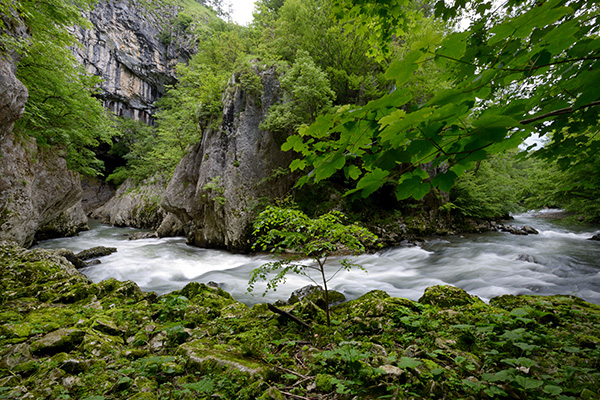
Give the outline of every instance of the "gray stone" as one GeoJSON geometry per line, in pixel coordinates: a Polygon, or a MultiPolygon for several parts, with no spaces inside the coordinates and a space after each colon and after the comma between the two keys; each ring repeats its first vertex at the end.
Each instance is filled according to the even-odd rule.
{"type": "Polygon", "coordinates": [[[66,249],[58,249],[57,248],[56,253],[68,260],[74,267],[78,269],[83,268],[87,266],[87,264],[70,250],[66,249]]]}
{"type": "Polygon", "coordinates": [[[62,328],[49,333],[42,338],[32,343],[30,348],[32,353],[35,355],[50,355],[62,352],[69,352],[75,349],[83,340],[85,335],[84,331],[76,329],[68,329],[62,328]]]}
{"type": "Polygon", "coordinates": [[[261,199],[283,197],[293,183],[292,176],[276,174],[279,170],[287,168],[294,155],[289,152],[282,152],[280,148],[286,136],[263,131],[259,128],[270,106],[278,101],[280,89],[275,68],[265,70],[255,67],[255,71],[262,84],[262,91],[246,90],[238,84],[235,75],[230,83],[230,90],[226,90],[222,125],[217,128],[209,128],[203,135],[202,140],[186,154],[178,165],[163,197],[162,206],[181,220],[189,243],[200,247],[221,248],[242,252],[250,250],[251,225],[261,199]]]}
{"type": "Polygon", "coordinates": [[[166,179],[158,175],[144,181],[141,183],[137,183],[130,179],[126,180],[119,188],[114,196],[106,203],[91,213],[91,217],[100,219],[102,222],[117,226],[124,226],[148,229],[157,229],[168,214],[160,205],[161,201],[166,185],[166,179]]]}

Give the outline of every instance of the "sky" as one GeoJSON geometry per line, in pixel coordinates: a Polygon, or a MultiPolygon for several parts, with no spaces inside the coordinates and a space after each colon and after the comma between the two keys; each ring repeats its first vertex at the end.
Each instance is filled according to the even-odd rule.
{"type": "Polygon", "coordinates": [[[225,3],[230,3],[233,12],[232,17],[235,22],[241,25],[247,25],[251,22],[252,18],[252,14],[254,7],[254,0],[226,0],[225,3]]]}

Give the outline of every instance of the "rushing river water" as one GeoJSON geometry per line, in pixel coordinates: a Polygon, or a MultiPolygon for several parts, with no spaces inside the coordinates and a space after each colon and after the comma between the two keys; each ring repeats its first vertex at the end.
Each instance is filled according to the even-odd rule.
{"type": "MultiPolygon", "coordinates": [[[[365,267],[367,272],[359,270],[341,271],[328,285],[352,299],[374,289],[384,290],[392,296],[417,300],[428,286],[449,284],[462,288],[486,301],[493,297],[505,294],[571,294],[600,305],[600,242],[585,240],[600,232],[599,226],[576,225],[567,227],[550,219],[538,218],[529,213],[516,216],[511,225],[531,225],[539,231],[539,235],[521,236],[498,232],[451,237],[428,241],[419,246],[393,248],[357,257],[356,262],[365,267]]],[[[248,278],[251,270],[270,260],[268,255],[236,255],[224,251],[203,249],[187,246],[182,238],[128,240],[127,235],[140,230],[129,228],[116,228],[91,222],[92,229],[75,237],[43,241],[37,247],[43,248],[66,248],[76,252],[96,246],[116,247],[119,251],[101,259],[102,263],[84,268],[82,272],[95,282],[111,278],[134,281],[145,291],[155,291],[162,294],[181,288],[191,281],[215,282],[239,301],[249,304],[288,298],[292,291],[312,282],[308,278],[290,275],[286,284],[262,298],[261,294],[265,285],[256,284],[255,296],[246,293],[248,278]]],[[[333,259],[329,266],[331,274],[338,269],[333,259]]]]}

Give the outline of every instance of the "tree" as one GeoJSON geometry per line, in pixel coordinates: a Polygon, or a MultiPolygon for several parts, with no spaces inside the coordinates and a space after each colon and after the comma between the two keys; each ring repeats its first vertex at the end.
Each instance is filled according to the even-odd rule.
{"type": "Polygon", "coordinates": [[[325,112],[331,107],[334,96],[325,73],[317,66],[307,52],[299,51],[295,62],[290,69],[280,80],[281,86],[284,92],[283,97],[283,103],[273,105],[270,109],[261,129],[274,132],[294,130],[302,124],[313,122],[319,113],[325,112]]]}
{"type": "Polygon", "coordinates": [[[102,168],[102,164],[95,156],[91,149],[103,142],[109,142],[114,132],[111,121],[101,103],[95,96],[99,88],[99,80],[95,77],[88,75],[76,61],[69,46],[78,45],[70,30],[73,25],[87,26],[88,22],[82,16],[82,10],[89,10],[94,0],[75,0],[66,2],[61,0],[50,0],[42,2],[25,0],[17,1],[3,2],[1,10],[6,18],[21,18],[28,29],[29,37],[12,41],[4,34],[0,41],[0,51],[15,50],[21,53],[16,75],[29,91],[29,97],[23,117],[15,124],[15,132],[23,137],[34,137],[40,146],[51,146],[64,149],[66,159],[70,169],[87,174],[97,174],[102,168]]]}
{"type": "MultiPolygon", "coordinates": [[[[552,0],[543,2],[509,0],[499,9],[493,9],[495,2],[474,1],[456,1],[451,9],[441,0],[435,4],[436,15],[449,23],[464,10],[473,12],[473,21],[467,30],[452,32],[443,37],[433,35],[416,42],[403,57],[392,62],[385,75],[395,83],[395,90],[363,106],[347,107],[319,117],[313,125],[290,137],[284,147],[302,153],[303,160],[293,163],[292,169],[306,172],[300,183],[327,179],[340,170],[357,182],[349,193],[359,192],[365,198],[387,183],[395,183],[397,199],[422,198],[434,187],[448,192],[458,176],[489,155],[515,148],[533,133],[553,138],[547,150],[552,156],[565,158],[564,163],[570,165],[583,161],[600,148],[599,128],[600,94],[595,88],[600,78],[600,26],[597,22],[598,6],[593,0],[575,2],[552,0]],[[431,60],[446,72],[444,77],[452,86],[423,103],[412,107],[413,94],[405,87],[418,71],[431,60]],[[565,146],[574,150],[568,156],[564,151],[565,146]]],[[[391,52],[391,39],[417,26],[414,14],[407,11],[408,0],[370,1],[336,0],[334,13],[368,37],[374,48],[379,49],[375,57],[384,57],[391,52]]]]}
{"type": "Polygon", "coordinates": [[[314,279],[307,273],[312,270],[319,273],[323,287],[323,291],[327,324],[330,325],[328,282],[336,276],[342,269],[349,270],[354,267],[363,269],[360,265],[352,263],[348,258],[344,258],[339,261],[340,266],[337,271],[328,277],[326,273],[326,262],[331,256],[341,253],[356,255],[365,252],[366,246],[374,244],[378,238],[366,229],[355,224],[346,225],[342,222],[346,219],[342,213],[333,211],[313,219],[297,209],[268,206],[254,221],[254,234],[256,238],[254,250],[270,251],[275,256],[275,261],[269,262],[253,270],[250,277],[248,291],[252,292],[257,281],[262,280],[268,281],[266,291],[275,290],[279,284],[285,283],[286,275],[293,273],[306,276],[316,283],[314,279]],[[310,258],[314,264],[306,264],[301,260],[310,258]],[[273,273],[277,273],[272,278],[268,275],[273,273]]]}

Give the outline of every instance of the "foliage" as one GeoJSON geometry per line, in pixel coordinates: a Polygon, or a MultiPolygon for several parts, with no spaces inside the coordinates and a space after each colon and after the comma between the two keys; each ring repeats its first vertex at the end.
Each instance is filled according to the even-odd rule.
{"type": "MultiPolygon", "coordinates": [[[[309,334],[297,324],[282,319],[262,303],[251,308],[236,301],[225,291],[194,282],[171,294],[143,293],[134,283],[109,280],[94,284],[83,276],[73,275],[63,258],[43,250],[28,251],[12,245],[0,244],[0,344],[5,362],[0,365],[0,379],[7,382],[0,390],[0,397],[11,398],[144,399],[145,393],[163,399],[220,398],[224,399],[291,398],[368,399],[449,398],[596,399],[600,384],[599,361],[600,353],[600,307],[571,296],[500,296],[486,303],[457,288],[440,286],[428,289],[419,302],[390,297],[382,291],[374,291],[331,309],[334,330],[315,325],[309,334]],[[47,339],[77,331],[79,341],[63,340],[59,346],[47,339]]],[[[297,313],[297,306],[280,306],[290,313],[297,313]]]]}
{"type": "Polygon", "coordinates": [[[334,94],[330,87],[329,82],[325,74],[314,62],[307,52],[299,51],[296,57],[296,61],[280,80],[281,87],[283,91],[283,102],[272,106],[269,110],[268,114],[260,129],[275,132],[286,132],[293,131],[302,124],[313,122],[319,113],[325,112],[331,107],[334,94]]]}
{"type": "MultiPolygon", "coordinates": [[[[318,118],[312,126],[289,138],[285,146],[301,153],[304,159],[291,167],[310,172],[301,182],[325,180],[341,169],[357,181],[354,191],[367,197],[388,181],[397,185],[397,198],[422,198],[434,187],[448,192],[457,177],[476,162],[486,159],[488,155],[514,148],[533,132],[542,136],[552,134],[552,143],[547,149],[555,158],[565,145],[577,150],[565,157],[576,162],[595,149],[598,118],[598,92],[593,88],[598,76],[597,66],[599,55],[598,25],[594,23],[597,7],[591,0],[577,3],[577,13],[570,2],[559,0],[543,2],[508,1],[502,12],[493,12],[491,2],[458,2],[454,8],[447,8],[442,0],[436,3],[436,14],[448,21],[468,5],[474,14],[474,21],[467,31],[450,33],[444,37],[427,37],[415,43],[404,57],[393,62],[385,73],[387,78],[396,81],[396,90],[362,107],[348,107],[318,118]],[[417,108],[406,107],[413,101],[413,94],[404,87],[424,63],[431,60],[448,72],[444,78],[453,85],[417,108]],[[422,164],[445,167],[446,171],[433,176],[422,164]],[[589,132],[588,140],[578,139],[579,132],[589,132]]],[[[346,21],[353,21],[364,34],[385,53],[388,48],[390,35],[404,32],[411,26],[412,16],[402,7],[408,3],[402,0],[388,2],[337,0],[337,12],[346,21]]]]}
{"type": "MultiPolygon", "coordinates": [[[[21,45],[16,49],[21,51],[21,58],[17,66],[17,77],[28,88],[29,96],[23,118],[16,123],[15,131],[22,136],[35,138],[39,145],[64,149],[69,168],[90,175],[97,174],[102,168],[102,163],[96,159],[91,149],[102,143],[107,143],[114,132],[111,128],[111,122],[98,99],[94,97],[97,93],[99,82],[97,78],[88,75],[82,67],[76,62],[69,46],[76,45],[76,40],[69,30],[72,25],[87,26],[87,22],[82,16],[82,11],[91,8],[93,0],[78,0],[67,2],[56,0],[50,0],[41,3],[33,1],[23,1],[3,3],[3,8],[9,6],[22,18],[29,31],[30,39],[21,38],[21,45]]],[[[2,40],[2,48],[7,46],[6,40],[2,40]]]]}
{"type": "Polygon", "coordinates": [[[257,52],[261,59],[280,60],[294,63],[300,51],[308,53],[318,67],[326,73],[338,104],[355,103],[363,103],[382,94],[384,83],[380,77],[384,67],[378,62],[364,56],[369,49],[369,44],[364,38],[357,34],[352,26],[343,26],[330,17],[332,6],[332,0],[287,0],[285,1],[264,1],[257,4],[253,26],[257,37],[257,52]]]}
{"type": "Polygon", "coordinates": [[[353,267],[363,268],[346,258],[339,260],[340,268],[328,278],[326,272],[326,262],[330,257],[340,253],[357,255],[365,251],[367,245],[372,245],[378,238],[366,229],[355,224],[344,225],[344,215],[339,212],[333,211],[313,219],[297,209],[269,206],[258,215],[254,222],[255,250],[269,251],[276,257],[280,257],[283,253],[292,252],[292,254],[265,264],[252,271],[248,291],[253,291],[255,283],[259,280],[268,280],[266,291],[271,290],[276,290],[277,286],[285,282],[287,274],[293,273],[309,277],[312,280],[308,272],[311,270],[319,272],[324,291],[324,300],[328,326],[330,323],[328,288],[327,284],[342,269],[349,270],[353,267]],[[308,257],[313,261],[314,265],[306,264],[302,260],[308,257]],[[269,273],[277,273],[274,277],[268,278],[269,273]]]}
{"type": "Polygon", "coordinates": [[[506,218],[510,212],[519,211],[521,188],[530,187],[531,181],[527,175],[529,171],[525,169],[514,160],[514,151],[507,154],[498,155],[487,160],[481,161],[474,170],[467,171],[457,179],[455,184],[450,191],[450,202],[462,215],[490,220],[506,218]]]}

